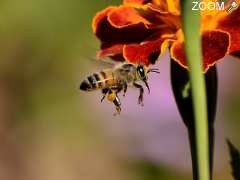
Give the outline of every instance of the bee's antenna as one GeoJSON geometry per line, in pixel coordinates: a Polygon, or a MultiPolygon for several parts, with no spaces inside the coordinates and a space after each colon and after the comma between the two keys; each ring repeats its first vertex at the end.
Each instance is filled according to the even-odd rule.
{"type": "Polygon", "coordinates": [[[152,69],[148,69],[151,70],[160,70],[157,68],[150,68],[152,69]]]}
{"type": "Polygon", "coordinates": [[[148,73],[152,72],[157,73],[159,74],[160,72],[158,68],[153,68],[151,69],[150,69],[146,72],[148,73]]]}

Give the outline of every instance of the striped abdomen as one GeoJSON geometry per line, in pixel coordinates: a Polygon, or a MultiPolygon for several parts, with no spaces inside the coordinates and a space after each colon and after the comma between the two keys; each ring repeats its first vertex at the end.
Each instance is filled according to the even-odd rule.
{"type": "Polygon", "coordinates": [[[112,71],[110,70],[105,70],[98,73],[95,73],[89,76],[81,83],[80,88],[82,90],[86,91],[90,91],[104,88],[108,87],[113,86],[116,84],[116,80],[114,79],[114,75],[112,71]]]}

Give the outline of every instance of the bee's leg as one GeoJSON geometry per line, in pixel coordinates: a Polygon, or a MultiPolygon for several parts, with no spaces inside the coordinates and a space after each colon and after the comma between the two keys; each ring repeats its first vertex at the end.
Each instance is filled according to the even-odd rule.
{"type": "Polygon", "coordinates": [[[106,94],[104,94],[101,99],[101,102],[103,102],[104,98],[105,100],[106,94]]]}
{"type": "Polygon", "coordinates": [[[122,89],[122,86],[118,85],[119,86],[115,86],[111,87],[111,90],[115,92],[116,94],[122,91],[123,87],[122,89]]]}
{"type": "Polygon", "coordinates": [[[103,98],[102,96],[101,101],[102,103],[104,99],[105,99],[106,95],[109,91],[109,88],[106,88],[102,89],[103,98]]]}
{"type": "Polygon", "coordinates": [[[113,102],[115,106],[116,111],[117,112],[113,114],[115,115],[120,114],[121,110],[121,105],[120,100],[118,96],[117,95],[113,102]]]}
{"type": "Polygon", "coordinates": [[[128,88],[127,83],[124,83],[123,88],[123,96],[125,97],[127,90],[127,86],[128,88]]]}
{"type": "Polygon", "coordinates": [[[120,100],[117,95],[116,91],[115,91],[111,89],[108,91],[107,97],[109,101],[114,103],[116,109],[116,113],[114,115],[120,114],[121,110],[121,105],[120,100]]]}
{"type": "Polygon", "coordinates": [[[133,85],[135,87],[139,89],[140,90],[140,94],[138,100],[138,104],[141,104],[143,107],[143,98],[144,90],[142,86],[134,82],[133,85]]]}

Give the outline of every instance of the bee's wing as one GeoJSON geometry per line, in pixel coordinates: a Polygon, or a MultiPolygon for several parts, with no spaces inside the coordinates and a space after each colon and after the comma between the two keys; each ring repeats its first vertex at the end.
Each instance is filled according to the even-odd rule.
{"type": "Polygon", "coordinates": [[[123,63],[119,61],[115,61],[109,58],[100,59],[92,58],[87,58],[89,59],[95,64],[102,66],[106,68],[106,67],[113,68],[119,65],[120,64],[121,64],[123,63]]]}
{"type": "Polygon", "coordinates": [[[116,66],[114,71],[116,76],[120,77],[118,78],[123,78],[123,79],[127,77],[129,74],[133,72],[133,65],[125,63],[124,64],[122,63],[120,64],[117,66],[116,66]]]}
{"type": "Polygon", "coordinates": [[[85,60],[86,59],[91,60],[88,62],[94,64],[92,65],[103,66],[103,68],[109,67],[107,68],[112,68],[121,63],[125,60],[119,57],[119,59],[115,60],[113,60],[109,57],[107,57],[99,59],[96,57],[90,56],[88,55],[93,53],[95,54],[98,50],[99,48],[95,46],[91,43],[87,43],[85,44],[86,50],[86,51],[83,55],[85,60]],[[89,53],[88,51],[89,49],[89,53]]]}
{"type": "Polygon", "coordinates": [[[119,61],[115,61],[110,58],[104,58],[96,61],[100,61],[106,64],[114,66],[119,65],[117,64],[123,63],[119,61]]]}

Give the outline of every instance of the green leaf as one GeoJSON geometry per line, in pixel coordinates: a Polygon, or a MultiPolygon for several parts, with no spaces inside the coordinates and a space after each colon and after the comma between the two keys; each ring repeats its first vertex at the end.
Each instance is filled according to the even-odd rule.
{"type": "Polygon", "coordinates": [[[240,180],[240,154],[238,149],[228,140],[227,139],[228,149],[229,147],[229,152],[231,157],[231,161],[232,175],[233,176],[235,180],[240,180]]]}

